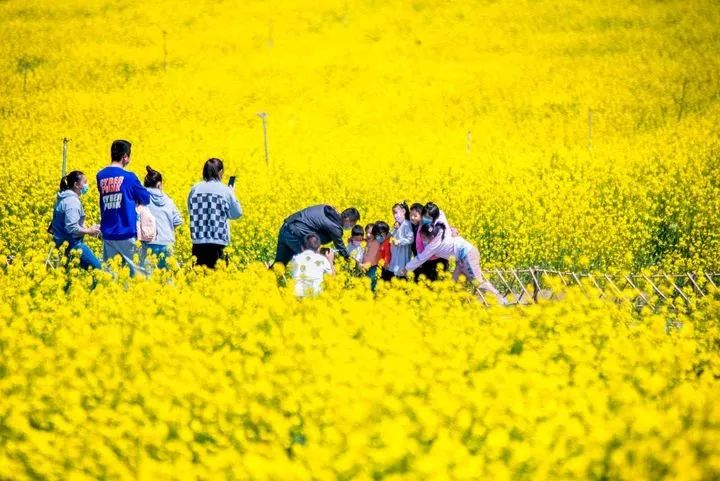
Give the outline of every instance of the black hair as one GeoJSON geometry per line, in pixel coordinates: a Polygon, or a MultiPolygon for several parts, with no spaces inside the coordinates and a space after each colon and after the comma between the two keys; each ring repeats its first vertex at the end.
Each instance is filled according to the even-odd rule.
{"type": "Polygon", "coordinates": [[[420,234],[433,240],[438,235],[442,235],[441,239],[444,240],[445,230],[446,232],[446,226],[441,222],[434,224],[423,224],[420,229],[420,234]]]}
{"type": "Polygon", "coordinates": [[[157,187],[158,183],[162,182],[162,175],[160,172],[153,169],[149,166],[146,166],[147,174],[144,180],[144,186],[147,188],[153,188],[157,187]]]}
{"type": "Polygon", "coordinates": [[[361,225],[356,225],[352,227],[351,233],[351,237],[358,236],[363,236],[365,235],[365,231],[361,225]]]}
{"type": "Polygon", "coordinates": [[[413,203],[410,207],[409,211],[414,211],[418,212],[422,214],[424,210],[424,206],[422,204],[418,203],[413,203]]]}
{"type": "Polygon", "coordinates": [[[331,252],[331,249],[327,247],[322,247],[319,249],[319,253],[322,255],[326,255],[331,252]]]}
{"type": "Polygon", "coordinates": [[[406,201],[402,201],[395,204],[392,206],[393,211],[398,207],[402,208],[404,211],[404,216],[405,220],[409,220],[410,216],[410,209],[406,201]]]}
{"type": "Polygon", "coordinates": [[[374,223],[370,223],[365,226],[364,232],[368,232],[367,231],[369,228],[372,232],[373,227],[374,229],[375,224],[374,223]]]}
{"type": "Polygon", "coordinates": [[[428,202],[425,206],[424,213],[428,215],[433,221],[435,221],[439,218],[440,214],[440,209],[436,204],[432,202],[428,202]]]}
{"type": "Polygon", "coordinates": [[[372,235],[374,236],[381,235],[387,235],[390,231],[389,225],[386,222],[382,221],[377,221],[374,225],[372,229],[372,235]]]}
{"type": "Polygon", "coordinates": [[[131,144],[128,140],[114,140],[111,146],[111,162],[120,162],[126,153],[129,157],[131,153],[131,144]]]}
{"type": "Polygon", "coordinates": [[[313,233],[309,233],[304,237],[302,242],[302,246],[304,250],[312,250],[313,252],[317,252],[321,246],[320,240],[317,234],[313,233]]]}
{"type": "Polygon", "coordinates": [[[224,170],[223,161],[217,158],[209,158],[205,163],[203,169],[203,179],[206,181],[216,180],[220,181],[220,172],[224,170]]]}
{"type": "Polygon", "coordinates": [[[73,188],[76,183],[81,179],[84,174],[80,171],[72,171],[61,179],[59,189],[61,191],[65,191],[73,188]]]}
{"type": "Polygon", "coordinates": [[[351,207],[346,209],[341,213],[341,217],[343,221],[348,220],[354,223],[357,223],[360,219],[360,215],[359,211],[355,208],[351,207]]]}

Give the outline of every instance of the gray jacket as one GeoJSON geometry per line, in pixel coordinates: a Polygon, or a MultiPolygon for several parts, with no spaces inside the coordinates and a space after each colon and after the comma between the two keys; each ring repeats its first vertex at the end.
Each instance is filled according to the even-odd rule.
{"type": "Polygon", "coordinates": [[[316,234],[322,244],[332,242],[340,255],[346,258],[348,257],[347,249],[343,241],[343,227],[342,218],[334,207],[327,205],[317,205],[309,207],[298,212],[285,219],[283,227],[283,234],[288,237],[289,243],[294,243],[299,246],[305,236],[311,233],[316,234]]]}
{"type": "Polygon", "coordinates": [[[146,188],[150,195],[150,202],[148,206],[150,211],[156,219],[157,239],[151,243],[158,245],[170,245],[174,243],[175,239],[175,229],[184,222],[183,221],[177,208],[171,198],[159,189],[151,188],[146,188]]]}
{"type": "Polygon", "coordinates": [[[55,242],[61,242],[69,240],[81,239],[84,235],[79,230],[84,226],[85,214],[79,197],[72,189],[58,192],[54,209],[51,229],[55,242]]]}

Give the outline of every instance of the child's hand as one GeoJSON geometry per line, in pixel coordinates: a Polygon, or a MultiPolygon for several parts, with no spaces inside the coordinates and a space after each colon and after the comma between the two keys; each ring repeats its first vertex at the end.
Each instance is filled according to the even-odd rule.
{"type": "Polygon", "coordinates": [[[401,224],[396,221],[394,224],[394,229],[399,229],[400,225],[401,224]]]}

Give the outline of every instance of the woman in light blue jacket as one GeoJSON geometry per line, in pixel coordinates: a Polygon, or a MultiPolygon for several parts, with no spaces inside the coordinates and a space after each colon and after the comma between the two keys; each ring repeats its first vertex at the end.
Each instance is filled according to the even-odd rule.
{"type": "Polygon", "coordinates": [[[144,184],[150,195],[150,201],[148,208],[155,218],[156,224],[157,235],[155,240],[151,242],[143,242],[143,253],[146,254],[150,250],[158,259],[158,268],[167,268],[167,260],[172,254],[172,249],[175,239],[175,229],[183,223],[179,211],[171,198],[162,191],[162,174],[146,165],[147,174],[144,180],[144,184]]]}
{"type": "Polygon", "coordinates": [[[101,269],[100,262],[93,252],[84,242],[84,235],[99,236],[101,228],[97,225],[85,227],[85,213],[80,199],[89,189],[86,177],[81,171],[73,171],[62,178],[54,207],[52,223],[49,230],[57,247],[67,243],[66,255],[70,255],[72,251],[80,251],[80,266],[84,269],[101,269]]]}

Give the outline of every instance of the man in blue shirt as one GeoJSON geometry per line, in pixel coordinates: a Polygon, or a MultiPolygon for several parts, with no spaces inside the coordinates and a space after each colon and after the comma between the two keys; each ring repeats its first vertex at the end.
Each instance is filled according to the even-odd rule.
{"type": "Polygon", "coordinates": [[[104,260],[106,261],[118,255],[122,257],[124,263],[130,267],[131,276],[137,272],[144,273],[143,269],[135,263],[134,256],[140,253],[136,247],[137,229],[137,218],[136,205],[149,205],[150,197],[149,193],[134,173],[125,170],[126,166],[130,163],[131,143],[125,140],[115,140],[111,146],[111,163],[97,174],[96,178],[100,196],[100,211],[101,219],[100,228],[103,239],[104,260]]]}

